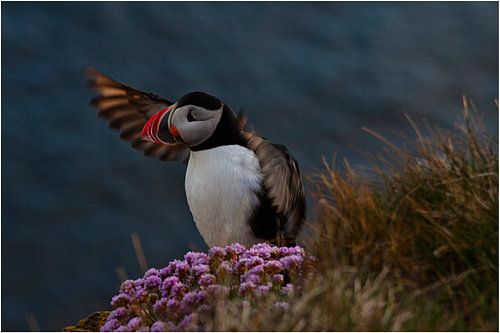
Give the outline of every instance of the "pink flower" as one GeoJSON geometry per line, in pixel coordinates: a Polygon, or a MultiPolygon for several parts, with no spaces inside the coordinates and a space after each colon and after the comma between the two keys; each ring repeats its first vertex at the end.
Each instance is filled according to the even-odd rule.
{"type": "Polygon", "coordinates": [[[169,310],[172,311],[176,311],[180,306],[180,302],[176,299],[173,298],[168,300],[166,305],[169,310]]]}
{"type": "Polygon", "coordinates": [[[219,273],[228,273],[232,271],[233,269],[233,267],[231,263],[227,261],[224,261],[220,263],[218,270],[219,273]]]}
{"type": "Polygon", "coordinates": [[[290,283],[289,282],[286,286],[282,287],[281,291],[282,295],[289,296],[293,295],[294,290],[294,286],[290,283]]]}
{"type": "Polygon", "coordinates": [[[264,264],[264,260],[262,258],[258,257],[251,257],[245,262],[245,266],[248,268],[252,268],[253,267],[264,264]]]}
{"type": "Polygon", "coordinates": [[[167,293],[169,293],[173,285],[174,285],[180,282],[178,277],[176,276],[169,276],[171,277],[167,277],[163,282],[161,286],[161,290],[167,293]]]}
{"type": "Polygon", "coordinates": [[[261,280],[261,279],[258,275],[252,274],[248,274],[250,275],[245,275],[245,276],[241,278],[244,282],[250,282],[256,285],[260,284],[261,280]]]}
{"type": "Polygon", "coordinates": [[[190,328],[193,321],[193,315],[191,314],[187,314],[177,326],[177,330],[182,331],[187,330],[191,330],[188,328],[190,328]]]}
{"type": "Polygon", "coordinates": [[[165,322],[161,321],[155,321],[151,326],[151,332],[164,332],[169,331],[165,322]]]}
{"type": "Polygon", "coordinates": [[[141,326],[142,322],[142,318],[138,317],[131,318],[127,325],[128,332],[129,331],[135,331],[141,326]]]}
{"type": "Polygon", "coordinates": [[[226,256],[226,252],[224,248],[215,246],[217,247],[212,247],[209,251],[209,257],[212,258],[221,260],[226,256]]]}
{"type": "Polygon", "coordinates": [[[112,297],[111,305],[114,307],[120,307],[127,306],[131,300],[131,298],[129,295],[122,293],[112,297]]]}
{"type": "Polygon", "coordinates": [[[267,262],[266,262],[264,266],[265,271],[270,273],[274,273],[275,274],[281,272],[283,268],[283,266],[280,261],[275,260],[271,260],[267,262]]]}
{"type": "Polygon", "coordinates": [[[215,283],[216,277],[212,274],[203,274],[198,280],[198,284],[202,287],[207,287],[207,286],[212,284],[215,283]]]}
{"type": "Polygon", "coordinates": [[[151,289],[156,288],[162,284],[162,279],[157,275],[151,275],[146,278],[144,284],[146,288],[151,289]]]}
{"type": "Polygon", "coordinates": [[[273,281],[274,282],[278,284],[282,284],[284,281],[284,276],[281,274],[274,274],[272,279],[273,281]]]}
{"type": "Polygon", "coordinates": [[[164,279],[170,276],[174,271],[174,266],[170,264],[166,267],[162,268],[159,270],[159,274],[162,279],[164,279]]]}
{"type": "Polygon", "coordinates": [[[154,303],[153,308],[154,313],[160,316],[166,316],[167,306],[168,299],[164,298],[162,298],[160,299],[154,303]]]}
{"type": "Polygon", "coordinates": [[[113,318],[108,318],[104,325],[101,327],[100,331],[103,332],[112,332],[117,330],[120,325],[120,323],[117,319],[113,318]]]}
{"type": "Polygon", "coordinates": [[[125,293],[129,295],[133,295],[133,292],[136,286],[135,287],[135,282],[132,280],[126,280],[121,284],[120,288],[120,292],[125,293]]]}
{"type": "Polygon", "coordinates": [[[274,304],[274,308],[278,310],[284,311],[288,310],[289,306],[290,305],[286,302],[282,301],[283,302],[278,302],[274,304]]]}
{"type": "Polygon", "coordinates": [[[173,297],[177,296],[181,297],[184,292],[185,292],[186,288],[183,283],[179,282],[175,284],[174,284],[171,289],[171,295],[175,296],[173,297]]]}
{"type": "Polygon", "coordinates": [[[256,285],[252,282],[244,282],[240,284],[239,290],[240,294],[244,295],[250,291],[251,291],[256,288],[256,285]]]}
{"type": "Polygon", "coordinates": [[[270,286],[266,285],[261,285],[257,287],[254,292],[255,292],[256,296],[261,297],[262,297],[266,296],[269,292],[271,288],[270,286]]]}
{"type": "Polygon", "coordinates": [[[297,255],[289,255],[280,259],[280,263],[287,269],[289,270],[297,267],[301,265],[303,261],[303,259],[301,256],[297,255]]]}
{"type": "Polygon", "coordinates": [[[247,249],[239,244],[231,244],[224,247],[212,247],[207,254],[199,252],[187,252],[183,260],[173,260],[166,267],[159,269],[152,268],[145,273],[143,278],[125,281],[121,284],[119,293],[112,298],[113,311],[111,311],[105,323],[101,328],[102,331],[149,331],[203,330],[199,323],[199,316],[210,314],[217,300],[232,299],[253,306],[252,298],[273,296],[283,300],[270,306],[277,310],[289,308],[285,298],[296,292],[295,286],[290,283],[283,287],[284,275],[289,276],[299,290],[312,262],[301,247],[288,248],[284,247],[279,248],[262,242],[247,249]]]}
{"type": "Polygon", "coordinates": [[[109,316],[109,319],[117,319],[119,320],[124,318],[128,316],[129,315],[128,310],[127,308],[123,306],[124,307],[119,307],[112,311],[109,316]]]}
{"type": "Polygon", "coordinates": [[[151,332],[163,332],[174,331],[175,329],[175,325],[171,322],[164,322],[160,320],[158,320],[151,325],[151,332]]]}
{"type": "Polygon", "coordinates": [[[246,274],[247,275],[256,274],[260,274],[264,272],[264,265],[262,264],[260,265],[255,266],[249,270],[246,274]]]}
{"type": "Polygon", "coordinates": [[[238,243],[234,243],[224,247],[224,251],[225,250],[227,256],[232,257],[236,257],[245,252],[246,250],[246,248],[240,244],[238,243]]]}
{"type": "Polygon", "coordinates": [[[136,288],[134,297],[138,300],[142,301],[142,300],[146,298],[148,293],[147,292],[143,287],[140,287],[136,288]]]}
{"type": "Polygon", "coordinates": [[[198,303],[203,300],[203,296],[204,295],[199,292],[195,291],[192,291],[185,294],[181,302],[181,305],[187,313],[191,312],[192,308],[198,303]]]}
{"type": "Polygon", "coordinates": [[[199,264],[195,266],[192,266],[191,271],[191,273],[195,275],[195,276],[199,276],[203,274],[211,272],[210,271],[210,269],[208,265],[204,264],[199,264]]]}
{"type": "Polygon", "coordinates": [[[151,268],[147,270],[144,275],[144,279],[149,277],[152,276],[157,276],[159,275],[159,271],[158,270],[154,268],[151,268]]]}
{"type": "Polygon", "coordinates": [[[208,264],[208,258],[207,254],[198,252],[192,252],[190,251],[184,256],[185,262],[191,265],[208,264]]]}

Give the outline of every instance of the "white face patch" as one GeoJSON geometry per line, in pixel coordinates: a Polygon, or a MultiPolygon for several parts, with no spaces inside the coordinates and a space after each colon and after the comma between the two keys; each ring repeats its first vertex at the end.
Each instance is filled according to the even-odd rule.
{"type": "Polygon", "coordinates": [[[186,105],[174,110],[170,119],[170,126],[175,126],[183,141],[189,146],[195,146],[200,144],[207,140],[214,132],[221,118],[223,110],[223,104],[219,110],[210,110],[194,105],[186,105]]]}

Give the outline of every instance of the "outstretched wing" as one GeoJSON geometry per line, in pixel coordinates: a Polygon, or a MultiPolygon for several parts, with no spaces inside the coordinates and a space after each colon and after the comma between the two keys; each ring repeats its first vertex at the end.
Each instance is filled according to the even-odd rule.
{"type": "Polygon", "coordinates": [[[91,88],[100,93],[90,101],[90,105],[99,109],[98,115],[108,121],[109,127],[120,131],[120,138],[129,142],[133,148],[142,151],[144,155],[162,160],[179,160],[185,162],[189,159],[189,152],[187,148],[181,144],[175,143],[164,145],[160,145],[150,142],[141,140],[141,132],[148,119],[157,112],[173,104],[173,103],[157,95],[140,91],[118,82],[90,67],[86,72],[91,88]]]}
{"type": "Polygon", "coordinates": [[[282,217],[282,222],[281,229],[287,243],[294,243],[296,237],[305,219],[305,199],[298,165],[285,146],[274,144],[252,132],[244,132],[249,148],[254,151],[258,158],[263,176],[263,183],[266,194],[271,200],[272,204],[275,208],[278,215],[282,217]]]}

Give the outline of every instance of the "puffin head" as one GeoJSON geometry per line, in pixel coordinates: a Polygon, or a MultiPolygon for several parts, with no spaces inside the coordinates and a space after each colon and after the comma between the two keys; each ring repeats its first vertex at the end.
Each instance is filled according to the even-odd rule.
{"type": "Polygon", "coordinates": [[[215,131],[223,113],[224,105],[219,99],[203,92],[190,92],[182,97],[174,104],[169,107],[158,112],[147,121],[143,128],[141,136],[142,140],[149,141],[160,144],[170,144],[176,141],[191,147],[197,146],[210,138],[215,131]]]}

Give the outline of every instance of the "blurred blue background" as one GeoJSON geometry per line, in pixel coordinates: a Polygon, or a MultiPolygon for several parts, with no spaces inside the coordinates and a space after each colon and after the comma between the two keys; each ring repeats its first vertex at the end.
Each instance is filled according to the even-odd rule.
{"type": "Polygon", "coordinates": [[[365,163],[360,152],[377,150],[383,146],[359,128],[364,125],[382,133],[411,132],[403,112],[416,119],[451,128],[461,113],[461,94],[469,94],[483,114],[490,130],[498,134],[498,113],[494,103],[498,90],[498,3],[377,3],[16,3],[2,2],[2,330],[29,330],[25,315],[34,316],[42,330],[58,330],[97,310],[105,309],[118,287],[117,267],[127,271],[129,278],[140,274],[129,234],[138,232],[150,266],[162,266],[192,248],[205,249],[192,221],[183,191],[184,165],[147,159],[119,139],[87,104],[92,94],[86,87],[81,69],[90,64],[109,75],[138,89],[154,92],[174,100],[189,91],[199,89],[217,95],[237,111],[243,106],[257,131],[275,142],[285,144],[298,160],[305,176],[321,167],[321,156],[348,158],[352,165],[365,163]]]}

